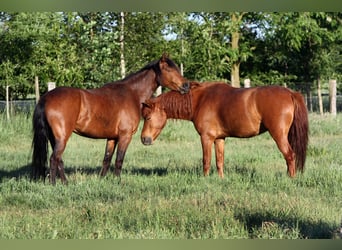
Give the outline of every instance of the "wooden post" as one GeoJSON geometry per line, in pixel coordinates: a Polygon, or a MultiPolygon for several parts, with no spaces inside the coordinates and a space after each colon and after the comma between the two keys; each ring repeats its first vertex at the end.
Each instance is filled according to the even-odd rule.
{"type": "Polygon", "coordinates": [[[35,76],[35,90],[36,102],[37,104],[40,98],[39,87],[39,83],[38,76],[35,76]]]}
{"type": "Polygon", "coordinates": [[[50,91],[56,88],[56,83],[54,82],[48,82],[48,91],[50,91]]]}
{"type": "Polygon", "coordinates": [[[125,16],[124,12],[120,12],[121,19],[120,42],[120,65],[121,77],[124,78],[126,73],[125,63],[124,50],[124,45],[125,39],[124,41],[125,23],[124,25],[125,20],[125,16]]]}
{"type": "Polygon", "coordinates": [[[156,89],[155,94],[155,96],[159,96],[162,92],[162,87],[160,86],[156,89]]]}
{"type": "Polygon", "coordinates": [[[9,102],[9,85],[6,85],[6,108],[7,120],[10,120],[10,114],[9,109],[10,111],[9,102]]]}
{"type": "Polygon", "coordinates": [[[250,79],[246,78],[248,79],[244,79],[244,88],[250,88],[251,84],[250,86],[250,79]]]}
{"type": "Polygon", "coordinates": [[[323,115],[323,103],[321,91],[321,81],[319,77],[317,80],[317,90],[318,94],[317,92],[318,96],[319,108],[320,115],[323,115]]]}
{"type": "Polygon", "coordinates": [[[308,111],[312,112],[313,111],[312,106],[313,106],[312,103],[312,96],[310,83],[305,83],[306,87],[307,107],[308,111]]]}
{"type": "Polygon", "coordinates": [[[336,102],[337,87],[336,80],[331,80],[333,79],[329,80],[329,95],[330,109],[330,113],[334,116],[336,116],[337,113],[336,102]]]}

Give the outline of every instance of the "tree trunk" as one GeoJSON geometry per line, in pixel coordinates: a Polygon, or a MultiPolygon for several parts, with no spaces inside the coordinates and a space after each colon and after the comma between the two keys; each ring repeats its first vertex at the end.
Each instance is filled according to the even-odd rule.
{"type": "Polygon", "coordinates": [[[232,65],[231,78],[231,83],[233,87],[240,87],[239,69],[239,63],[235,63],[232,65]]]}
{"type": "Polygon", "coordinates": [[[231,82],[232,86],[236,87],[240,87],[239,68],[240,64],[238,56],[237,57],[239,50],[239,38],[240,36],[239,31],[239,27],[238,27],[241,20],[243,14],[239,16],[236,15],[236,13],[233,13],[231,17],[233,25],[233,29],[231,35],[232,39],[231,42],[231,46],[232,50],[236,53],[236,58],[233,59],[231,71],[231,82]]]}
{"type": "Polygon", "coordinates": [[[124,16],[124,12],[120,12],[121,19],[121,23],[120,40],[120,67],[121,77],[124,78],[125,76],[126,69],[125,68],[124,48],[124,16]]]}
{"type": "Polygon", "coordinates": [[[321,81],[319,77],[317,80],[317,89],[318,95],[319,109],[320,115],[323,115],[323,103],[321,91],[321,81]]]}
{"type": "Polygon", "coordinates": [[[334,116],[336,116],[337,112],[336,105],[336,91],[337,93],[336,84],[336,80],[329,80],[329,91],[330,109],[330,113],[334,116]]]}

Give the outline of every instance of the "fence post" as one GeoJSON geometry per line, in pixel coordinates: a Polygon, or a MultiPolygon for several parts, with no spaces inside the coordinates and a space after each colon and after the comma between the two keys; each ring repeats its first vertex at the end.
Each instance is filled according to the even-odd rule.
{"type": "Polygon", "coordinates": [[[10,109],[9,104],[9,85],[6,85],[6,108],[7,120],[10,120],[10,116],[9,107],[10,109]]]}
{"type": "Polygon", "coordinates": [[[329,95],[330,109],[330,113],[334,116],[336,116],[337,112],[336,103],[336,97],[337,91],[336,80],[331,79],[330,81],[329,79],[329,95]]]}
{"type": "Polygon", "coordinates": [[[162,87],[160,86],[159,85],[155,92],[155,96],[159,96],[162,92],[162,87]]]}
{"type": "Polygon", "coordinates": [[[320,115],[323,115],[323,103],[321,89],[321,81],[319,77],[317,80],[317,93],[318,97],[319,109],[320,115]]]}
{"type": "Polygon", "coordinates": [[[312,94],[311,89],[311,83],[305,83],[306,87],[307,99],[307,107],[310,112],[313,112],[312,94]]]}
{"type": "Polygon", "coordinates": [[[40,98],[39,87],[39,83],[38,76],[35,76],[35,89],[36,103],[37,104],[40,98]]]}
{"type": "Polygon", "coordinates": [[[56,88],[56,83],[54,82],[48,82],[48,91],[50,91],[56,88]]]}
{"type": "Polygon", "coordinates": [[[246,78],[248,79],[244,79],[244,88],[250,88],[251,84],[250,79],[246,78]]]}

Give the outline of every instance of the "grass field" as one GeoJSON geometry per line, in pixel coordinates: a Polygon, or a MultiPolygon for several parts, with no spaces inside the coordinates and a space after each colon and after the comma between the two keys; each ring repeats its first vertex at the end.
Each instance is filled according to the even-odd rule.
{"type": "Polygon", "coordinates": [[[101,168],[105,144],[105,140],[93,140],[73,135],[67,146],[64,157],[69,185],[64,187],[58,179],[56,187],[42,182],[31,182],[29,179],[31,151],[31,115],[16,115],[8,123],[4,114],[0,115],[0,239],[39,239],[150,238],[166,239],[221,238],[266,238],[287,239],[310,238],[339,238],[339,230],[342,217],[342,115],[333,118],[329,116],[310,115],[310,139],[305,172],[294,179],[287,178],[285,162],[272,139],[266,134],[249,139],[239,139],[227,138],[225,150],[225,178],[221,181],[217,175],[213,160],[210,177],[202,177],[201,148],[199,137],[190,122],[182,121],[170,121],[155,144],[149,147],[143,146],[140,141],[140,129],[136,134],[128,150],[120,180],[111,174],[102,179],[97,176],[101,168]]]}

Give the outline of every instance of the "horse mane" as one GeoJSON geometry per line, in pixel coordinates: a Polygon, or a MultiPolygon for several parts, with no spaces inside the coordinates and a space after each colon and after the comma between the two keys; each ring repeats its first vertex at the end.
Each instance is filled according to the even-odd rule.
{"type": "MultiPolygon", "coordinates": [[[[161,75],[161,70],[159,66],[160,58],[149,63],[139,70],[139,71],[131,73],[124,78],[118,81],[119,82],[124,82],[135,78],[136,77],[140,76],[141,73],[151,69],[156,73],[158,85],[161,85],[159,79],[160,73],[161,75]]],[[[164,59],[170,67],[177,69],[179,71],[180,71],[178,66],[177,66],[175,62],[173,62],[170,58],[166,57],[164,59]]]]}
{"type": "Polygon", "coordinates": [[[181,94],[177,91],[170,91],[168,92],[163,94],[156,98],[160,98],[160,103],[161,107],[165,110],[166,113],[168,118],[191,120],[193,115],[192,107],[192,103],[191,92],[185,94],[181,94]]]}

